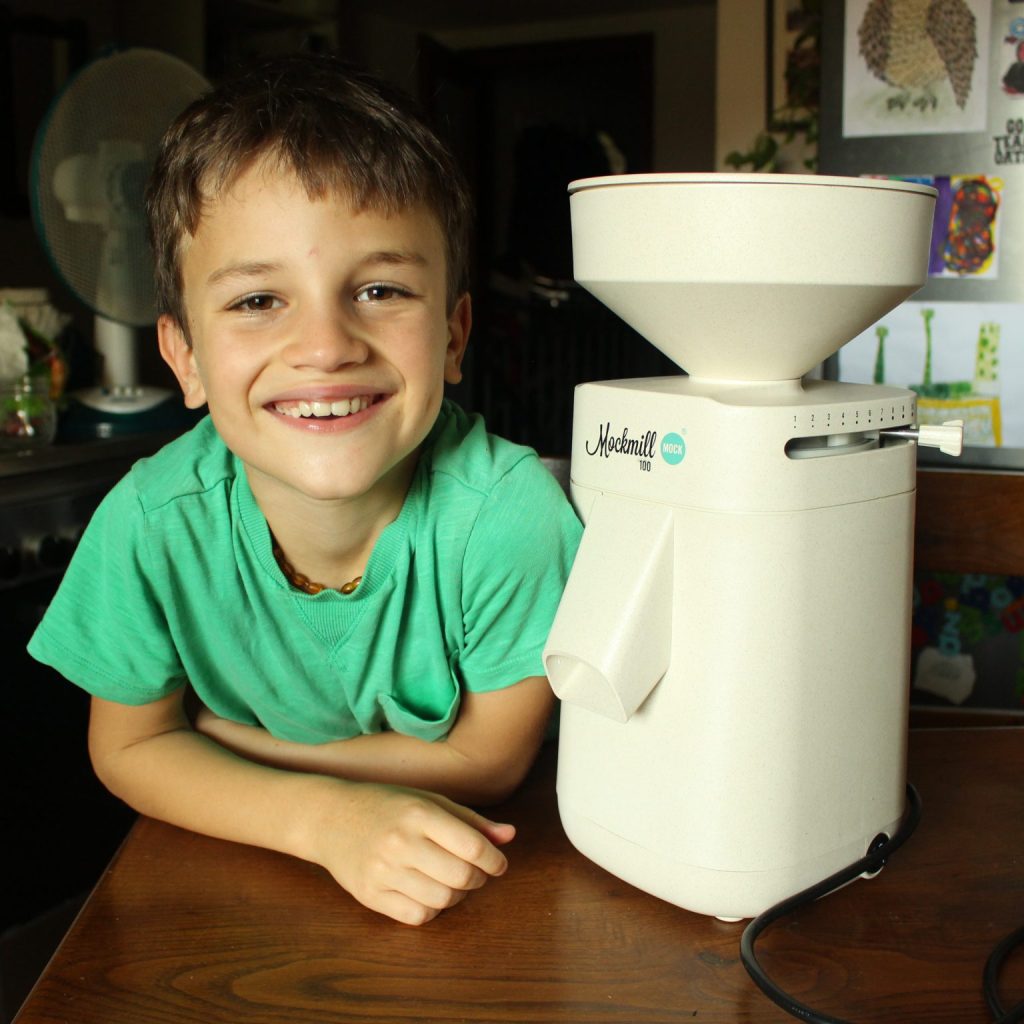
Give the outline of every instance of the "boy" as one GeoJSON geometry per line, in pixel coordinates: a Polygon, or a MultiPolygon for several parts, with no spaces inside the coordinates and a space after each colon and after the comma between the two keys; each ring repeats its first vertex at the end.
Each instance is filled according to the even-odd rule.
{"type": "Polygon", "coordinates": [[[328,57],[292,56],[270,60],[191,105],[167,131],[147,196],[157,267],[159,346],[192,409],[206,404],[210,415],[193,430],[132,470],[99,508],[29,651],[93,694],[88,742],[95,771],[110,790],[139,811],[203,833],[283,851],[320,864],[363,904],[406,923],[424,923],[504,871],[513,830],[462,805],[500,801],[521,781],[542,739],[552,700],[539,658],[581,530],[559,489],[531,451],[499,440],[442,397],[444,382],[457,383],[472,320],[465,273],[468,202],[450,155],[398,95],[328,57]]]}

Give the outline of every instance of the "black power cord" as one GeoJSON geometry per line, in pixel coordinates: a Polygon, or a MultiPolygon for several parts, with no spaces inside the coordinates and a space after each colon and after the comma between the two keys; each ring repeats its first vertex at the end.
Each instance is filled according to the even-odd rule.
{"type": "Polygon", "coordinates": [[[881,835],[873,841],[867,853],[860,859],[830,876],[769,908],[753,919],[743,932],[740,945],[741,960],[749,975],[766,996],[791,1015],[814,1024],[850,1024],[842,1019],[822,1014],[801,1003],[777,986],[766,974],[757,959],[754,948],[758,936],[773,922],[804,905],[821,898],[862,875],[876,873],[884,866],[889,856],[908,839],[918,824],[921,812],[921,802],[915,786],[907,784],[907,808],[899,827],[891,838],[881,835]]]}
{"type": "Polygon", "coordinates": [[[998,976],[1003,963],[1012,950],[1024,942],[1024,925],[1004,938],[993,950],[986,963],[983,978],[983,989],[986,1001],[995,1021],[999,1024],[1010,1024],[1014,1022],[1024,1021],[1024,1001],[1019,1002],[1008,1011],[1003,1006],[998,996],[998,976]]]}
{"type": "MultiPolygon", "coordinates": [[[[753,919],[743,932],[740,945],[740,955],[744,966],[755,983],[770,1000],[794,1017],[815,1024],[851,1024],[845,1020],[817,1012],[786,993],[767,976],[757,959],[754,946],[759,935],[775,921],[796,909],[823,897],[863,875],[878,873],[888,859],[912,834],[921,817],[921,802],[915,786],[907,784],[907,809],[896,833],[890,838],[882,834],[874,840],[865,856],[830,876],[769,908],[753,919]]],[[[994,1024],[1017,1024],[1024,1021],[1024,1000],[1006,1012],[997,995],[998,974],[1009,953],[1024,941],[1024,926],[1009,935],[997,945],[987,961],[984,974],[985,998],[994,1017],[994,1024]]]]}

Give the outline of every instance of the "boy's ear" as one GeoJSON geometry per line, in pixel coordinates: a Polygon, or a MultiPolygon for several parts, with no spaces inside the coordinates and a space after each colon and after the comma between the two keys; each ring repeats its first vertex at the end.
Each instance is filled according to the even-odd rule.
{"type": "Polygon", "coordinates": [[[471,295],[467,292],[461,295],[447,321],[449,333],[445,359],[444,379],[447,384],[458,384],[462,378],[461,365],[466,349],[472,324],[471,295]]]}
{"type": "Polygon", "coordinates": [[[185,406],[191,409],[199,408],[206,403],[205,391],[198,373],[193,350],[179,324],[170,315],[164,314],[158,318],[157,327],[159,347],[162,357],[174,373],[183,391],[185,406]]]}

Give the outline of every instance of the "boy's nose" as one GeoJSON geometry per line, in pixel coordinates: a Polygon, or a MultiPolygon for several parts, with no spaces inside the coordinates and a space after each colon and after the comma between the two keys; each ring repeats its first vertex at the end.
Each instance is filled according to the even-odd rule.
{"type": "Polygon", "coordinates": [[[287,361],[294,366],[308,366],[323,370],[333,370],[348,364],[359,364],[365,362],[369,354],[369,347],[357,325],[350,322],[337,313],[325,313],[320,315],[306,317],[299,323],[284,352],[287,361]]]}

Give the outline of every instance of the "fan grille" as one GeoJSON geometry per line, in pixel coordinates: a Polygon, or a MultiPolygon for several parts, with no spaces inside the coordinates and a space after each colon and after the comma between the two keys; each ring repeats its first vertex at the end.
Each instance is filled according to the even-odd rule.
{"type": "Polygon", "coordinates": [[[34,163],[33,211],[38,232],[54,267],[75,295],[95,312],[118,322],[138,328],[155,322],[153,260],[146,231],[143,193],[163,131],[180,111],[209,87],[204,77],[180,59],[156,50],[132,49],[107,55],[86,66],[57,98],[37,136],[34,163]]]}

